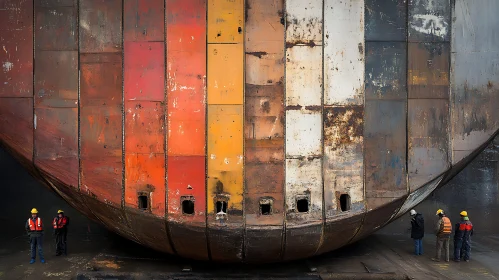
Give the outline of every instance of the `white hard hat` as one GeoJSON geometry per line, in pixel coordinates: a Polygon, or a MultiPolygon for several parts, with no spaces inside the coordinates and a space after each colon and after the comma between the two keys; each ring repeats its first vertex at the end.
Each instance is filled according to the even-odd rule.
{"type": "Polygon", "coordinates": [[[413,209],[411,210],[410,211],[410,215],[413,216],[417,214],[417,212],[413,209]]]}

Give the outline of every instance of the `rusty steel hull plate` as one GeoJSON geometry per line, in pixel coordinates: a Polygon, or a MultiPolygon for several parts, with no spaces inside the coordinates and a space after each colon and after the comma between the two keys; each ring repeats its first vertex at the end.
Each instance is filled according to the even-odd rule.
{"type": "Polygon", "coordinates": [[[199,260],[258,263],[295,260],[325,253],[364,238],[407,212],[458,173],[499,131],[499,72],[497,47],[499,43],[499,1],[492,0],[163,0],[0,0],[0,143],[24,165],[35,178],[89,218],[130,240],[166,253],[199,260]]]}

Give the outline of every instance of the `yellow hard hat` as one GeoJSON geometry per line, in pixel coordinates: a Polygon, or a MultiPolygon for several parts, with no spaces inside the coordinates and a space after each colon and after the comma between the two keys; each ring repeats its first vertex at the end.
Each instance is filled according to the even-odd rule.
{"type": "Polygon", "coordinates": [[[59,214],[60,213],[64,213],[64,211],[62,210],[58,210],[57,214],[58,213],[59,214]]]}
{"type": "Polygon", "coordinates": [[[442,214],[445,212],[441,209],[438,209],[436,213],[436,215],[442,214]]]}
{"type": "Polygon", "coordinates": [[[37,214],[38,212],[39,211],[35,208],[34,207],[31,211],[32,214],[37,214]]]}
{"type": "Polygon", "coordinates": [[[468,216],[468,215],[467,211],[464,211],[460,212],[461,217],[462,216],[466,216],[464,217],[468,216]]]}

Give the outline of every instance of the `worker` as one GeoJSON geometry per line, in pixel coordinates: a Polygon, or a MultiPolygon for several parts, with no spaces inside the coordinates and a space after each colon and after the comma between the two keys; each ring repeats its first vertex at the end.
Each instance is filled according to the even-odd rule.
{"type": "Polygon", "coordinates": [[[441,252],[443,248],[445,251],[445,261],[449,263],[449,247],[450,235],[452,231],[452,225],[450,219],[447,217],[442,209],[438,209],[436,213],[439,218],[435,230],[437,238],[436,247],[436,257],[431,260],[439,262],[441,258],[441,252]]]}
{"type": "Polygon", "coordinates": [[[471,236],[473,233],[473,226],[469,219],[467,211],[460,212],[461,220],[456,226],[454,238],[454,261],[459,262],[463,258],[468,263],[470,258],[471,244],[471,236]]]}
{"type": "Polygon", "coordinates": [[[65,217],[63,210],[58,210],[57,215],[54,219],[53,221],[53,225],[56,245],[56,256],[61,256],[59,255],[63,254],[67,257],[67,231],[69,223],[69,219],[66,215],[65,217]]]}
{"type": "Polygon", "coordinates": [[[34,263],[36,259],[36,249],[38,249],[38,253],[40,258],[41,263],[45,263],[43,255],[43,226],[42,219],[38,216],[38,212],[36,208],[33,208],[31,211],[32,216],[27,221],[25,227],[30,239],[30,243],[31,257],[30,264],[34,263]]]}
{"type": "Polygon", "coordinates": [[[422,255],[423,253],[423,246],[422,239],[424,236],[424,219],[422,214],[418,213],[413,209],[410,212],[410,216],[412,217],[411,222],[411,238],[414,239],[415,255],[422,255]]]}

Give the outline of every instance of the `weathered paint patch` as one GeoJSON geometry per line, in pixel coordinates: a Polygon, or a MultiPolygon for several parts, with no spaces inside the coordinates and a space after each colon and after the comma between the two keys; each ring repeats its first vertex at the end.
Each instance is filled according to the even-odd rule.
{"type": "Polygon", "coordinates": [[[49,50],[40,52],[37,48],[36,56],[35,75],[35,93],[34,98],[36,107],[61,108],[78,108],[78,54],[76,50],[66,51],[49,50]]]}
{"type": "Polygon", "coordinates": [[[442,99],[410,99],[408,103],[408,135],[409,139],[408,162],[409,186],[411,192],[420,187],[445,171],[450,167],[449,158],[449,146],[448,141],[449,111],[448,100],[442,99]]]}
{"type": "Polygon", "coordinates": [[[450,27],[451,9],[450,0],[440,0],[436,1],[420,0],[410,0],[408,8],[408,41],[445,41],[449,41],[450,37],[450,27]]]}
{"type": "MultiPolygon", "coordinates": [[[[165,157],[164,153],[165,141],[164,111],[165,109],[161,102],[143,101],[131,101],[125,100],[125,202],[127,206],[134,208],[139,208],[138,195],[145,195],[148,199],[148,205],[147,210],[158,216],[163,217],[165,213],[165,157]]],[[[125,74],[127,70],[125,67],[125,74]]]]}
{"type": "Polygon", "coordinates": [[[323,205],[322,200],[322,182],[321,159],[308,159],[286,159],[286,216],[288,224],[305,224],[322,220],[322,209],[323,205]],[[304,204],[308,204],[308,211],[300,212],[297,203],[304,204]]]}
{"type": "Polygon", "coordinates": [[[141,0],[124,0],[123,6],[124,6],[124,19],[123,35],[125,41],[144,42],[164,42],[164,33],[165,27],[164,20],[165,16],[164,12],[165,0],[149,0],[145,1],[141,0]]]}
{"type": "Polygon", "coordinates": [[[313,157],[315,156],[320,157],[322,152],[322,117],[320,111],[312,111],[286,110],[286,158],[296,158],[313,157]]]}
{"type": "MultiPolygon", "coordinates": [[[[371,198],[396,198],[407,194],[406,146],[406,100],[366,100],[365,113],[364,141],[365,149],[365,179],[366,197],[371,198]]],[[[369,209],[373,209],[370,204],[369,209]]]]}
{"type": "Polygon", "coordinates": [[[311,47],[313,48],[302,46],[295,46],[286,50],[286,106],[312,106],[321,104],[322,96],[323,79],[322,78],[322,46],[311,47]]]}
{"type": "Polygon", "coordinates": [[[286,0],[286,46],[291,47],[294,45],[306,45],[312,47],[318,45],[322,45],[323,21],[322,9],[323,7],[323,0],[286,0]]]}
{"type": "Polygon", "coordinates": [[[215,215],[216,206],[216,197],[220,195],[229,198],[227,209],[228,213],[242,214],[242,199],[243,151],[242,126],[243,117],[241,105],[209,105],[208,108],[208,178],[208,213],[215,215]]]}
{"type": "Polygon", "coordinates": [[[365,89],[366,99],[375,99],[379,100],[388,99],[407,99],[407,92],[406,84],[407,78],[406,70],[407,64],[407,47],[405,43],[389,42],[366,42],[365,89]]]}
{"type": "Polygon", "coordinates": [[[244,125],[245,145],[245,180],[244,185],[245,245],[245,260],[250,261],[262,262],[273,259],[281,255],[283,235],[284,211],[284,106],[284,23],[280,23],[283,15],[284,0],[246,0],[246,19],[245,50],[246,54],[245,77],[245,121],[244,125]],[[261,255],[262,250],[270,253],[261,255]]]}
{"type": "Polygon", "coordinates": [[[449,99],[449,80],[450,58],[450,45],[447,43],[408,43],[408,75],[407,79],[408,87],[408,96],[410,99],[417,98],[425,98],[432,99],[436,98],[449,99]]]}
{"type": "Polygon", "coordinates": [[[365,37],[366,41],[405,41],[407,34],[407,0],[386,0],[382,2],[375,0],[365,0],[365,37]]]}
{"type": "Polygon", "coordinates": [[[78,44],[78,35],[76,31],[77,19],[77,7],[71,3],[66,7],[59,7],[54,3],[40,7],[38,1],[35,6],[35,42],[36,62],[34,72],[35,79],[34,83],[35,93],[34,98],[36,122],[34,133],[34,162],[37,167],[44,171],[57,181],[68,186],[78,188],[79,161],[78,156],[78,56],[77,52],[78,44]]]}
{"type": "Polygon", "coordinates": [[[499,7],[499,2],[493,1],[467,1],[457,0],[455,4],[455,21],[452,26],[451,61],[451,91],[453,95],[451,99],[451,132],[453,153],[451,162],[455,164],[465,157],[487,140],[499,127],[499,101],[497,97],[499,93],[499,65],[496,63],[499,59],[497,48],[499,44],[499,30],[495,27],[499,25],[499,20],[495,13],[499,7]]]}
{"type": "Polygon", "coordinates": [[[50,50],[54,51],[61,50],[77,50],[78,46],[78,13],[76,1],[71,1],[75,3],[65,3],[69,6],[59,6],[52,2],[41,6],[39,1],[35,1],[35,38],[35,47],[37,51],[42,50],[50,50]]]}
{"type": "Polygon", "coordinates": [[[207,0],[208,13],[207,24],[207,101],[207,192],[206,196],[207,202],[208,240],[211,260],[239,260],[243,258],[243,244],[244,240],[243,223],[243,191],[244,141],[243,137],[244,101],[244,48],[243,44],[244,24],[244,9],[243,0],[207,0]]]}
{"type": "Polygon", "coordinates": [[[122,48],[122,8],[123,0],[108,0],[104,1],[100,0],[86,0],[79,2],[80,52],[83,53],[121,52],[122,48]]]}
{"type": "Polygon", "coordinates": [[[206,101],[206,0],[191,1],[175,0],[168,0],[166,4],[167,32],[168,46],[167,51],[168,65],[167,69],[168,81],[168,185],[168,219],[169,230],[177,254],[184,257],[194,257],[198,259],[209,259],[206,226],[206,177],[205,173],[206,129],[205,121],[206,101]],[[189,208],[192,203],[193,209],[189,208]]]}
{"type": "Polygon", "coordinates": [[[243,35],[244,33],[244,0],[207,0],[208,8],[208,17],[207,21],[208,27],[208,35],[207,33],[208,43],[242,43],[244,39],[243,35]]]}
{"type": "Polygon", "coordinates": [[[363,161],[363,151],[364,111],[363,106],[353,105],[354,106],[334,107],[325,107],[324,110],[324,182],[324,195],[326,218],[330,218],[348,211],[356,212],[364,210],[364,189],[363,176],[364,172],[363,161]],[[345,204],[343,210],[340,201],[342,195],[346,195],[350,198],[345,200],[345,204]]]}
{"type": "Polygon", "coordinates": [[[205,125],[206,99],[206,0],[200,0],[192,1],[170,0],[167,3],[167,32],[168,46],[167,51],[168,65],[167,69],[168,81],[168,152],[169,156],[205,156],[206,129],[205,125]]]}
{"type": "Polygon", "coordinates": [[[77,108],[51,108],[35,107],[35,113],[37,117],[37,127],[34,131],[34,148],[35,146],[34,161],[35,165],[66,185],[78,188],[78,172],[79,168],[78,151],[78,113],[77,108]]]}
{"type": "MultiPolygon", "coordinates": [[[[33,97],[33,91],[33,0],[26,1],[12,0],[5,0],[0,3],[0,62],[2,66],[0,78],[0,97],[33,97]]],[[[17,102],[2,100],[0,103],[5,102],[17,102]]],[[[25,152],[18,151],[22,154],[25,152]]],[[[13,142],[12,145],[16,146],[13,142]]]]}
{"type": "Polygon", "coordinates": [[[124,92],[126,100],[157,101],[165,101],[165,79],[164,42],[139,42],[125,41],[124,46],[124,92]]]}
{"type": "Polygon", "coordinates": [[[329,105],[358,105],[363,104],[364,92],[364,50],[365,46],[364,41],[364,0],[342,1],[344,0],[325,0],[324,15],[324,30],[325,34],[324,43],[324,104],[329,105]]]}
{"type": "Polygon", "coordinates": [[[323,0],[305,1],[293,0],[286,2],[286,46],[285,81],[286,85],[285,114],[285,152],[286,156],[285,183],[286,239],[284,260],[290,260],[299,256],[311,256],[316,252],[321,240],[323,211],[323,185],[322,168],[323,144],[322,139],[323,125],[322,121],[323,85],[322,67],[323,63],[322,53],[323,15],[323,0]]]}
{"type": "Polygon", "coordinates": [[[29,98],[10,98],[0,97],[0,140],[22,156],[26,160],[32,161],[33,156],[33,99],[29,98]]]}
{"type": "Polygon", "coordinates": [[[107,54],[80,54],[81,69],[80,90],[80,131],[81,140],[80,162],[81,166],[80,170],[81,182],[80,191],[105,203],[113,203],[117,206],[121,205],[122,189],[122,80],[121,54],[107,54]]]}
{"type": "MultiPolygon", "coordinates": [[[[158,223],[160,228],[165,228],[160,219],[166,214],[166,182],[165,175],[166,171],[165,146],[166,142],[165,111],[165,80],[164,5],[163,1],[140,1],[126,0],[124,4],[124,50],[124,109],[125,113],[124,124],[124,142],[125,178],[124,201],[130,212],[143,211],[146,218],[150,212],[153,216],[161,217],[157,220],[151,217],[151,223],[158,223]],[[138,197],[146,197],[145,201],[140,202],[138,197]]],[[[138,236],[146,242],[153,242],[154,237],[143,227],[147,224],[134,219],[135,215],[130,215],[130,224],[138,236]]],[[[161,236],[165,243],[169,243],[165,236],[161,236]]]]}
{"type": "Polygon", "coordinates": [[[170,220],[177,223],[187,223],[196,226],[205,227],[206,202],[205,179],[205,157],[201,156],[169,156],[168,161],[169,202],[168,204],[170,216],[170,220]],[[185,213],[182,205],[186,201],[192,201],[194,209],[192,213],[189,212],[185,213]]]}
{"type": "Polygon", "coordinates": [[[243,104],[243,79],[244,81],[243,69],[244,55],[243,44],[211,44],[207,46],[208,66],[208,104],[223,104],[227,105],[232,104],[243,104]],[[227,71],[227,69],[231,69],[231,71],[227,71]]]}

